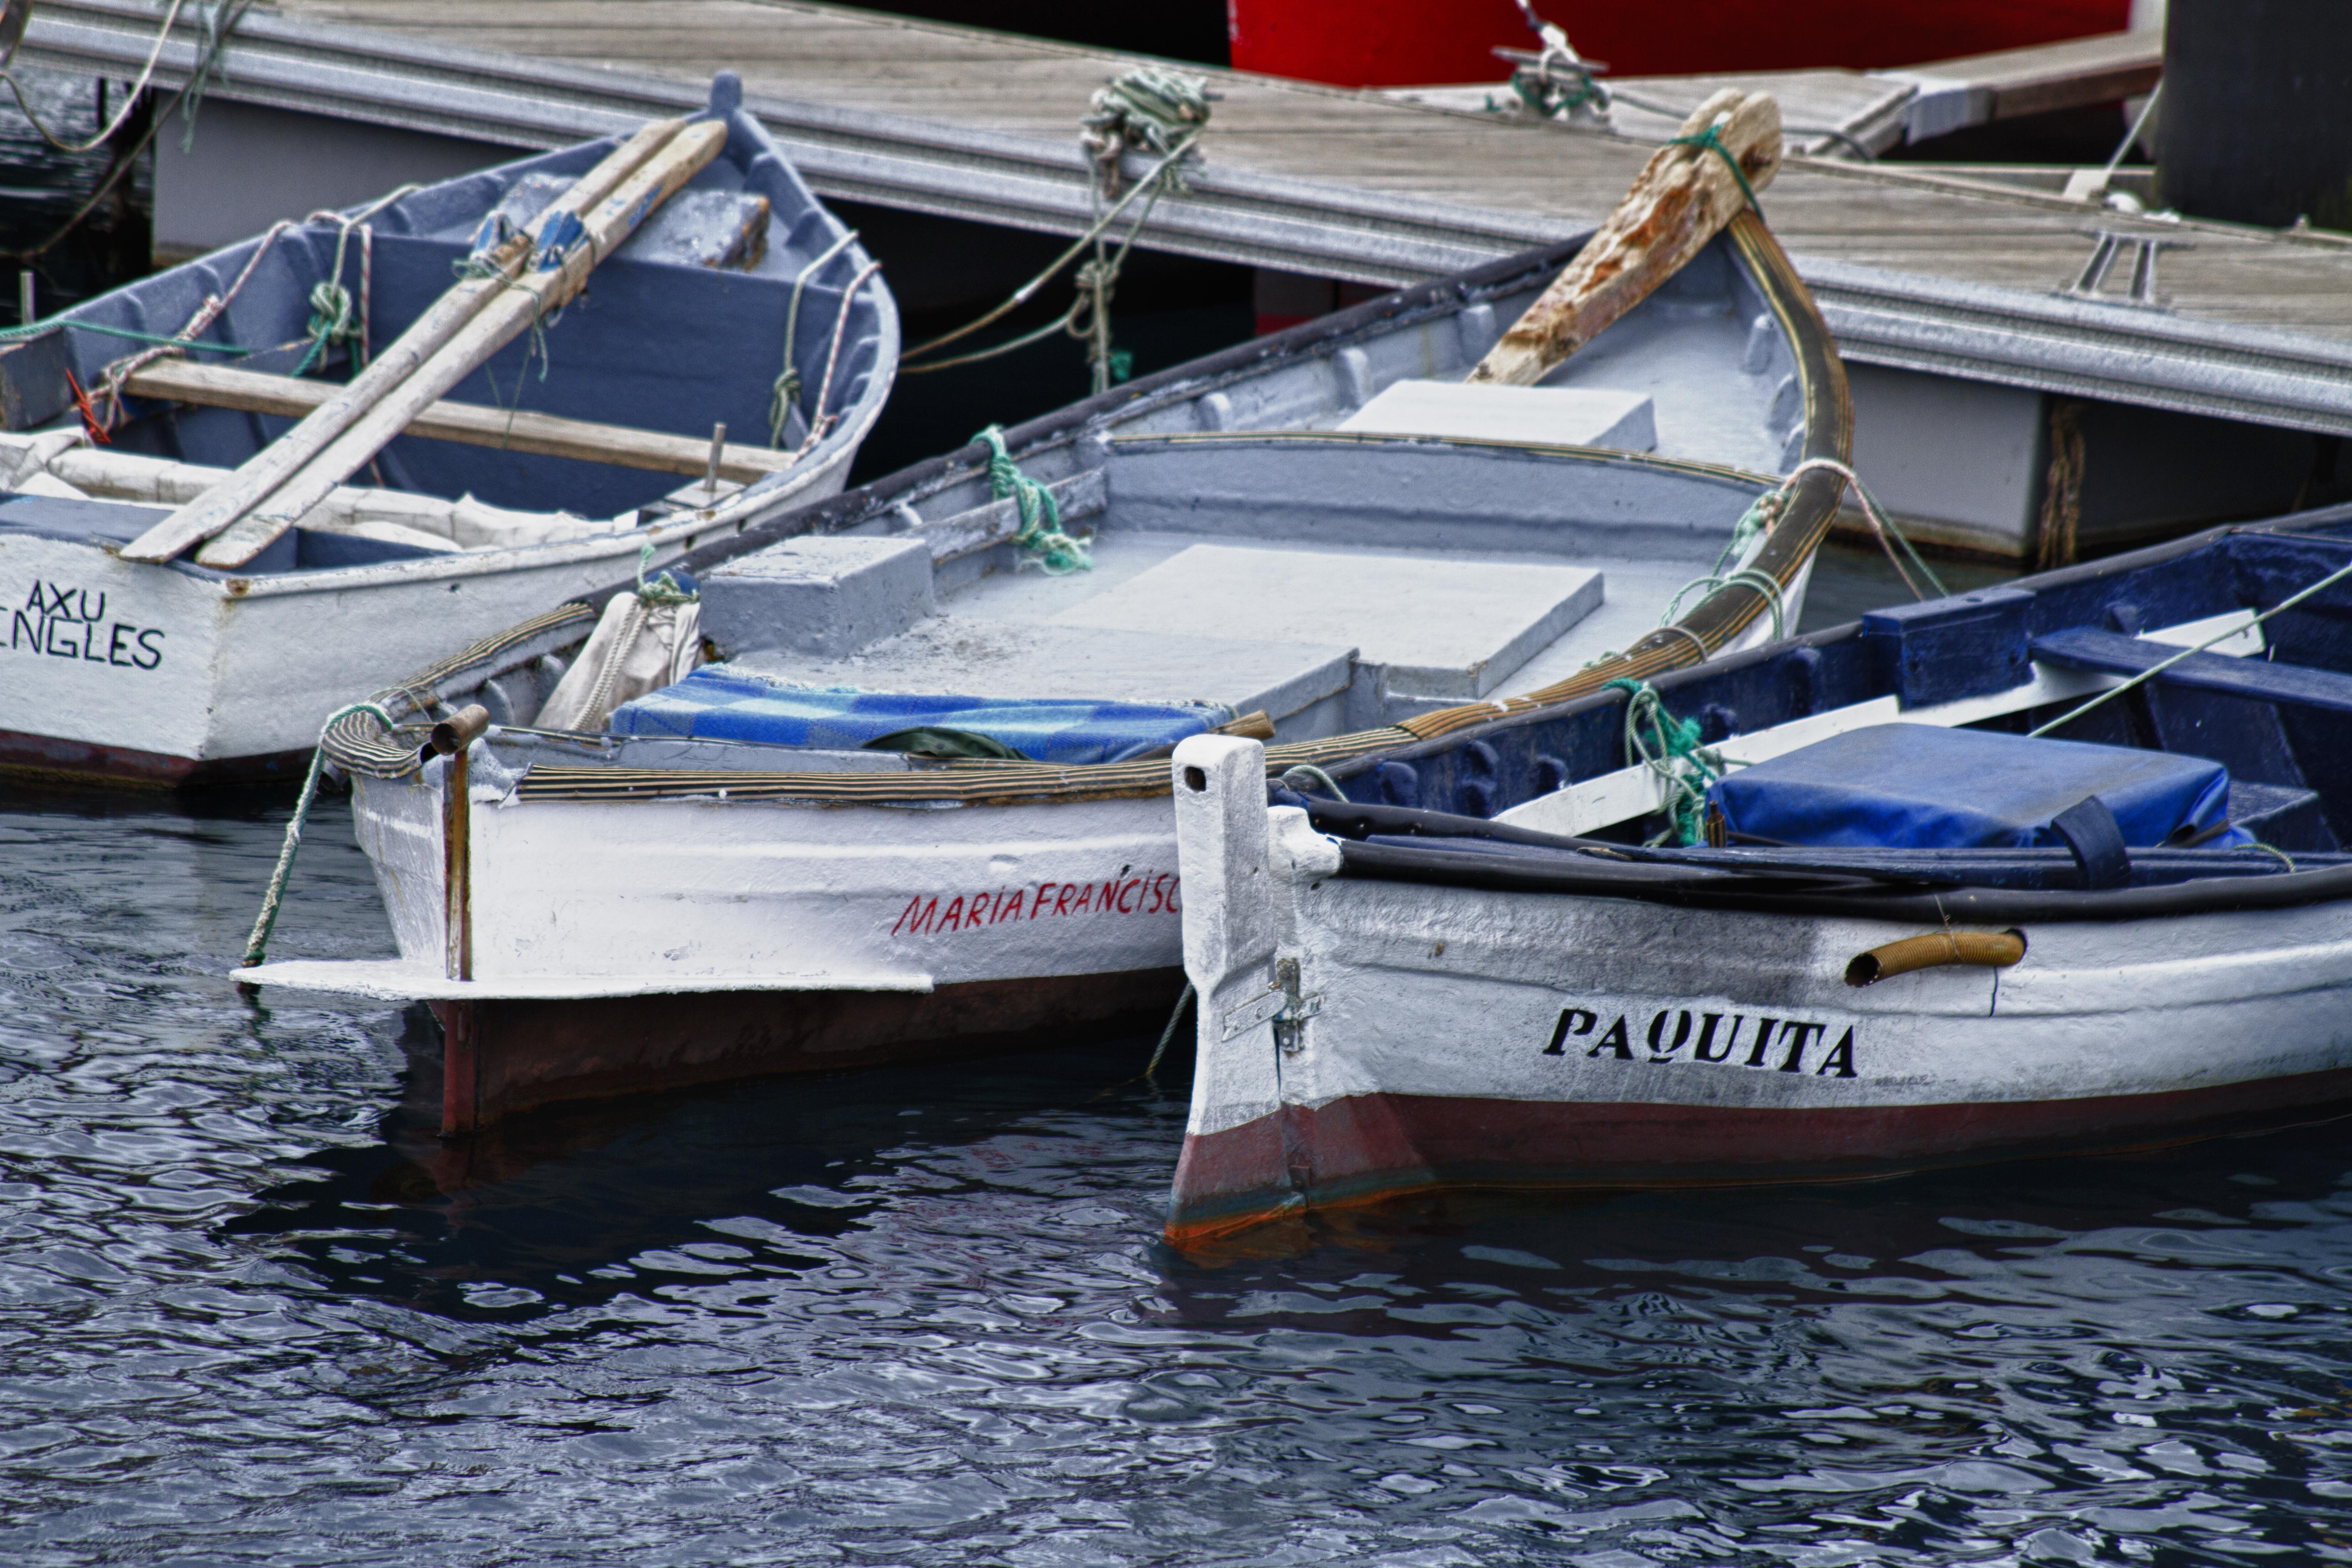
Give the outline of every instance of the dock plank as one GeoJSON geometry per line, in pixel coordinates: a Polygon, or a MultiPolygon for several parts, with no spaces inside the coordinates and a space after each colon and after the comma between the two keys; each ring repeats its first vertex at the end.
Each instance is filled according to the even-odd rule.
{"type": "MultiPolygon", "coordinates": [[[[960,128],[1072,142],[1092,90],[1138,60],[1137,57],[793,0],[278,0],[284,14],[471,47],[549,58],[635,74],[698,77],[734,68],[753,93],[900,114],[960,128]]],[[[2073,283],[2101,226],[2189,241],[2195,247],[2164,252],[2158,285],[2173,312],[2197,320],[2352,342],[2352,242],[2263,233],[2218,224],[2137,219],[2032,191],[1982,188],[1885,165],[1792,156],[1763,201],[1773,227],[1792,254],[2051,295],[2073,283]]],[[[1515,117],[1468,113],[1304,83],[1201,68],[1221,95],[1202,152],[1211,165],[1572,223],[1592,223],[1607,213],[1654,149],[1647,142],[1515,117]]],[[[1965,76],[2026,102],[2038,83],[2110,68],[2126,86],[2142,82],[2148,68],[2147,40],[2109,38],[1934,65],[1937,75],[1965,76]]]]}

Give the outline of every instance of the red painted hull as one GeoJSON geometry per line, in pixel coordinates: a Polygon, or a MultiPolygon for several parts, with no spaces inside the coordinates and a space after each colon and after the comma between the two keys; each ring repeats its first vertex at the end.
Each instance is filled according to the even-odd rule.
{"type": "Polygon", "coordinates": [[[1224,1131],[1186,1138],[1180,1160],[1167,1237],[1182,1247],[1309,1208],[1359,1205],[1433,1187],[1546,1189],[1868,1179],[1937,1166],[2063,1153],[2107,1152],[2312,1120],[2352,1109],[2352,1068],[2177,1091],[2056,1100],[1806,1110],[1772,1110],[1631,1103],[1549,1102],[1408,1095],[1356,1096],[1315,1109],[1295,1107],[1224,1131]]]}
{"type": "Polygon", "coordinates": [[[44,784],[112,784],[151,788],[185,788],[275,783],[299,784],[312,754],[310,750],[235,758],[200,760],[13,731],[0,731],[0,776],[44,784]]]}
{"type": "Polygon", "coordinates": [[[848,1070],[898,1063],[940,1063],[1039,1047],[1039,1031],[1076,1028],[1107,1032],[1152,1030],[1161,1026],[1184,982],[1181,970],[1166,969],[1049,979],[975,983],[942,986],[929,993],[734,992],[561,1001],[500,1000],[431,1004],[444,1031],[442,1129],[446,1135],[470,1132],[531,1108],[762,1076],[848,1070]]]}
{"type": "MultiPolygon", "coordinates": [[[[1794,7],[1757,5],[1734,0],[1697,0],[1671,11],[1591,0],[1538,0],[1538,13],[1564,28],[1579,52],[1622,77],[1834,67],[1863,68],[1903,67],[2123,30],[2129,25],[2129,0],[1923,0],[1891,5],[1881,0],[1818,0],[1794,7]]],[[[1241,69],[1356,88],[1501,81],[1509,68],[1490,53],[1495,45],[1529,50],[1538,46],[1511,0],[1227,0],[1233,65],[1241,69]]]]}

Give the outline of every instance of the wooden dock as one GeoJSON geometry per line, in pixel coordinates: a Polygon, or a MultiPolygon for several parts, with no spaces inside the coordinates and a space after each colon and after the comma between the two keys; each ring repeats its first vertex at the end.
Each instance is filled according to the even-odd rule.
{"type": "MultiPolygon", "coordinates": [[[[1075,132],[1093,90],[1137,60],[1064,45],[787,0],[284,0],[248,15],[224,57],[214,96],[517,146],[548,145],[696,100],[717,68],[740,72],[748,98],[824,195],[1040,229],[1075,232],[1088,211],[1075,132]]],[[[2041,191],[1916,166],[1793,156],[1763,200],[1769,221],[1814,288],[1853,360],[2337,435],[2352,434],[2352,239],[2126,216],[2041,191]],[[2070,292],[2100,244],[2111,233],[2121,258],[2095,300],[2070,292]],[[2153,300],[2127,300],[2130,262],[2142,242],[2161,243],[2153,300]]],[[[1377,94],[1210,70],[1219,99],[1189,191],[1159,205],[1144,242],[1167,249],[1377,284],[1408,281],[1581,229],[1604,215],[1652,151],[1647,142],[1511,116],[1450,111],[1377,94]]],[[[152,42],[155,13],[135,0],[44,0],[24,47],[40,63],[125,76],[152,42]]],[[[193,33],[165,52],[165,76],[193,62],[193,33]]],[[[2039,91],[2028,71],[2009,90],[2039,91]]]]}

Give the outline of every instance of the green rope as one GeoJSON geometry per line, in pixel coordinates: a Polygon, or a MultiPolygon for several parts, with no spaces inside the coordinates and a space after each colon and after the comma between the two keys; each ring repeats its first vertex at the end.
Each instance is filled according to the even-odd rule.
{"type": "Polygon", "coordinates": [[[1205,79],[1145,66],[1127,72],[1094,95],[1091,112],[1082,120],[1081,145],[1094,175],[1092,192],[1097,216],[1066,249],[1002,302],[971,321],[902,353],[898,373],[901,376],[927,374],[1006,354],[1065,331],[1087,342],[1096,393],[1131,375],[1134,356],[1110,343],[1108,310],[1110,294],[1125,258],[1162,195],[1182,185],[1179,165],[1205,129],[1211,100],[1205,79]],[[914,363],[997,321],[1026,302],[1089,247],[1096,254],[1076,278],[1077,297],[1065,313],[1037,331],[950,358],[914,363]],[[1160,161],[1126,192],[1111,201],[1121,159],[1132,146],[1156,153],[1160,161]],[[1131,203],[1149,195],[1114,254],[1105,237],[1131,203]]]}
{"type": "Polygon", "coordinates": [[[1727,574],[1712,574],[1694,579],[1678,589],[1659,619],[1658,626],[1664,627],[1677,620],[1685,596],[1697,590],[1712,591],[1725,587],[1746,586],[1756,590],[1765,601],[1772,618],[1772,637],[1775,641],[1784,636],[1785,610],[1782,588],[1778,580],[1760,571],[1745,569],[1727,574]]]}
{"type": "Polygon", "coordinates": [[[1173,1037],[1188,1006],[1196,998],[1192,984],[1188,979],[1142,1075],[1148,1079],[1157,1070],[1173,1037]]]}
{"type": "Polygon", "coordinates": [[[1720,140],[1719,131],[1723,121],[1720,116],[1717,121],[1694,135],[1680,136],[1670,139],[1666,145],[1684,145],[1712,150],[1721,157],[1733,174],[1749,206],[1761,216],[1762,210],[1748,179],[1738,160],[1720,140]]]}
{"type": "Polygon", "coordinates": [[[220,81],[219,59],[230,35],[255,0],[221,0],[208,11],[198,11],[199,28],[203,40],[194,69],[181,94],[177,107],[185,126],[181,141],[182,153],[192,153],[198,110],[208,82],[220,81]]]}
{"type": "MultiPolygon", "coordinates": [[[[501,391],[486,363],[482,370],[493,394],[493,403],[511,416],[519,410],[524,383],[534,359],[538,362],[538,380],[544,384],[551,362],[546,337],[547,330],[560,321],[562,311],[549,312],[534,308],[527,331],[526,348],[510,402],[501,391]]],[[[523,281],[508,274],[489,259],[487,252],[474,251],[451,262],[452,274],[460,280],[493,280],[502,288],[537,296],[523,281]]]]}
{"type": "Polygon", "coordinates": [[[1279,783],[1303,795],[1306,792],[1301,786],[1302,783],[1318,785],[1333,798],[1344,802],[1349,798],[1325,769],[1310,764],[1295,764],[1280,775],[1279,783]]]}
{"type": "MultiPolygon", "coordinates": [[[[308,298],[311,312],[307,327],[310,342],[291,374],[303,377],[323,359],[331,344],[348,342],[362,337],[356,323],[354,302],[351,292],[341,283],[350,236],[357,223],[345,222],[340,230],[331,274],[314,285],[308,298]]],[[[355,353],[364,362],[365,347],[362,338],[355,353]]]]}
{"type": "Polygon", "coordinates": [[[362,712],[373,713],[389,731],[396,726],[388,710],[373,701],[362,701],[340,709],[322,724],[320,742],[314,752],[257,917],[240,961],[239,968],[254,968],[264,962],[309,813],[312,805],[326,756],[325,739],[327,731],[346,717],[362,712]]]}
{"type": "Polygon", "coordinates": [[[636,571],[635,595],[644,605],[656,607],[699,603],[699,590],[685,588],[667,568],[648,580],[646,574],[654,555],[654,546],[651,541],[642,542],[636,571]]]}
{"type": "Polygon", "coordinates": [[[1603,682],[1603,689],[1616,688],[1628,693],[1624,730],[1625,764],[1646,767],[1665,786],[1669,827],[1648,842],[1661,845],[1670,838],[1685,847],[1702,843],[1705,787],[1718,780],[1727,769],[1718,752],[1699,743],[1701,730],[1696,720],[1676,718],[1666,710],[1654,689],[1639,679],[1621,678],[1603,682]]]}
{"type": "Polygon", "coordinates": [[[1754,540],[1777,523],[1788,502],[1792,482],[1784,480],[1780,486],[1758,497],[1738,520],[1730,538],[1712,569],[1714,574],[1720,574],[1735,562],[1743,558],[1754,540]]]}
{"type": "Polygon", "coordinates": [[[1062,531],[1057,504],[1050,490],[1024,474],[1007,452],[1002,425],[992,425],[973,437],[990,446],[989,473],[994,500],[1015,499],[1023,527],[1011,542],[1024,557],[1024,563],[1034,563],[1051,576],[1091,569],[1090,544],[1062,531]]]}
{"type": "Polygon", "coordinates": [[[0,330],[0,342],[20,342],[58,329],[81,331],[150,345],[175,347],[240,356],[267,351],[234,344],[185,340],[89,321],[53,319],[0,330]]]}
{"type": "Polygon", "coordinates": [[[1115,173],[1118,158],[1129,148],[1139,148],[1164,158],[1186,147],[1210,119],[1212,100],[1205,77],[1146,65],[1129,70],[1092,95],[1089,113],[1080,121],[1088,133],[1084,141],[1093,162],[1115,173]]]}

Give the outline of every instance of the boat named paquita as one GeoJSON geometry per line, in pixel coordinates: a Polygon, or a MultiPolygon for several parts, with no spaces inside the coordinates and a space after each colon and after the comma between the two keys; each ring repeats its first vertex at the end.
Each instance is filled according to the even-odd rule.
{"type": "MultiPolygon", "coordinates": [[[[1179,1246],[1305,1211],[1438,1187],[1533,1188],[1846,1179],[2016,1156],[2130,1149],[2332,1113],[2352,1100],[2352,865],[2342,847],[2352,792],[2328,763],[2352,699],[2340,628],[2352,599],[2352,516],[2319,526],[2241,529],[2005,587],[1875,614],[1858,625],[1514,718],[1401,754],[1425,779],[1486,778],[1495,809],[1486,818],[1270,789],[1258,744],[1225,735],[1188,738],[1173,753],[1187,972],[1200,996],[1193,1100],[1168,1226],[1179,1246]],[[1627,741],[1677,727],[1681,710],[1733,732],[1688,752],[1716,776],[1678,782],[1676,760],[1627,741]]],[[[1370,794],[1364,773],[1342,766],[1325,784],[1370,794]]]]}

